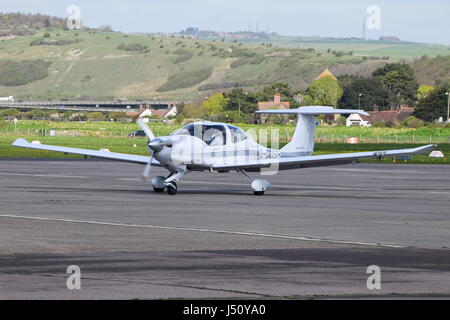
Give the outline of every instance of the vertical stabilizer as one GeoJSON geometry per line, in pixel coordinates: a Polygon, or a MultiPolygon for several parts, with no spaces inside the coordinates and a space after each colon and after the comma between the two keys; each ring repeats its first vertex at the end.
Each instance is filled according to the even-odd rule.
{"type": "Polygon", "coordinates": [[[278,109],[261,111],[257,111],[258,114],[298,114],[298,121],[292,140],[284,147],[280,150],[281,152],[294,153],[298,155],[310,155],[314,150],[316,119],[315,117],[322,114],[326,115],[339,114],[358,114],[368,116],[368,114],[362,110],[339,109],[335,109],[331,107],[317,106],[312,106],[308,107],[303,107],[296,109],[278,109]]]}
{"type": "Polygon", "coordinates": [[[298,114],[298,120],[294,134],[291,141],[284,147],[280,151],[284,152],[295,153],[300,153],[303,155],[309,155],[314,151],[315,134],[316,120],[314,115],[308,115],[298,114]]]}

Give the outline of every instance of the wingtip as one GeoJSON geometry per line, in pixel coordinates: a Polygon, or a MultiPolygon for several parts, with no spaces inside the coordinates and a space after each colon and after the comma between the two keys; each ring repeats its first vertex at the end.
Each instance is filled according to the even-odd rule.
{"type": "Polygon", "coordinates": [[[27,140],[22,138],[19,138],[15,140],[12,145],[15,146],[24,145],[22,144],[27,144],[28,142],[27,140]]]}

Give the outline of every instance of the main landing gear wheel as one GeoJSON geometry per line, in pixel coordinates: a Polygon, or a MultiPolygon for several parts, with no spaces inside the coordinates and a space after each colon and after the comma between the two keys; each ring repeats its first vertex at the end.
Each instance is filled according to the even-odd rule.
{"type": "Polygon", "coordinates": [[[164,192],[164,188],[153,188],[154,192],[156,193],[160,193],[164,192]]]}
{"type": "Polygon", "coordinates": [[[177,193],[177,184],[174,182],[170,182],[167,186],[167,193],[170,195],[176,195],[177,193]]]}
{"type": "Polygon", "coordinates": [[[266,191],[254,191],[253,194],[257,196],[261,196],[265,194],[263,193],[266,191]]]}

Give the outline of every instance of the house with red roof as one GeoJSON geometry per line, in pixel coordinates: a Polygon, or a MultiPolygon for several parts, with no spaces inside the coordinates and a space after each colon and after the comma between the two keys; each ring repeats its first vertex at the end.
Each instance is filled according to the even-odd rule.
{"type": "Polygon", "coordinates": [[[389,124],[388,123],[400,122],[404,121],[408,117],[413,115],[415,109],[410,107],[402,107],[398,110],[376,111],[368,111],[369,116],[364,116],[353,114],[348,117],[346,121],[346,126],[370,126],[375,123],[378,122],[389,124]]]}
{"type": "MultiPolygon", "coordinates": [[[[278,92],[274,95],[274,99],[273,101],[263,102],[258,102],[258,110],[261,111],[275,109],[287,109],[291,108],[289,102],[285,102],[281,101],[281,96],[278,92]]],[[[269,116],[267,115],[260,115],[260,122],[263,123],[266,121],[269,116]]],[[[286,122],[287,121],[288,121],[289,116],[284,116],[286,122]]]]}
{"type": "Polygon", "coordinates": [[[290,107],[289,102],[282,102],[281,99],[281,95],[278,93],[277,92],[274,96],[274,100],[273,101],[265,102],[258,102],[258,109],[259,111],[263,111],[273,109],[289,109],[290,107]]]}

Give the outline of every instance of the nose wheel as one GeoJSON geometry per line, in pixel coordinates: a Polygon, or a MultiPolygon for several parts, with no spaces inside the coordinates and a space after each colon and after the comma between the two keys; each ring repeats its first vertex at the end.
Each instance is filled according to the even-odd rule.
{"type": "Polygon", "coordinates": [[[167,193],[170,195],[176,195],[177,193],[177,184],[174,182],[169,182],[167,186],[167,193]]]}

